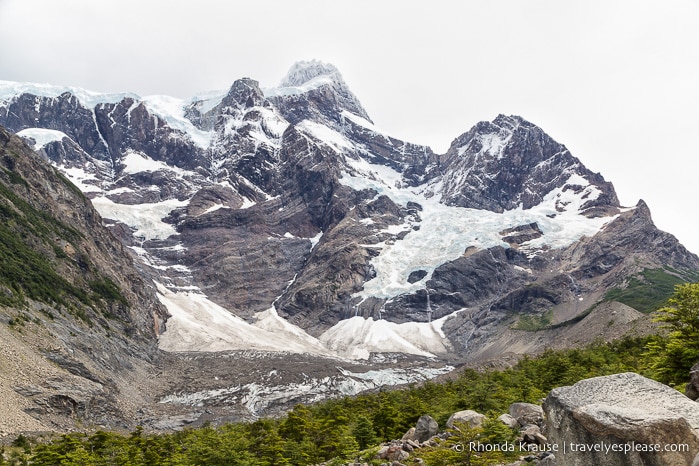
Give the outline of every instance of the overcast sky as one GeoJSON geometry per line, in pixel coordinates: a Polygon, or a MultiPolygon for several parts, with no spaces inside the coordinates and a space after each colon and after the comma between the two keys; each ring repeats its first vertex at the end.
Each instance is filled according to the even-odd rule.
{"type": "Polygon", "coordinates": [[[698,0],[620,1],[612,0],[565,2],[559,0],[401,1],[368,1],[250,0],[246,1],[0,0],[0,79],[75,86],[103,92],[131,91],[141,95],[164,94],[186,98],[207,90],[228,88],[237,77],[252,77],[264,87],[275,87],[296,60],[318,59],[336,65],[377,126],[407,141],[431,145],[436,152],[444,152],[452,140],[480,120],[493,120],[499,113],[520,115],[541,127],[591,168],[613,182],[623,205],[635,205],[642,197],[649,205],[657,226],[676,235],[692,252],[699,253],[697,191],[699,108],[699,4],[698,0]]]}

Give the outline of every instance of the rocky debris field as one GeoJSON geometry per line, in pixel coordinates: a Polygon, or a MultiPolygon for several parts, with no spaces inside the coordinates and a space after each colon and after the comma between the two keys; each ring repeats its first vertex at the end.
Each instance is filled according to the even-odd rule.
{"type": "Polygon", "coordinates": [[[3,374],[0,383],[0,437],[24,431],[48,431],[52,427],[37,420],[23,410],[30,408],[32,403],[16,391],[15,387],[31,387],[45,380],[58,375],[59,371],[51,367],[46,360],[30,351],[26,351],[25,344],[6,328],[0,324],[0,370],[3,374]]]}
{"type": "Polygon", "coordinates": [[[423,381],[454,369],[437,360],[396,354],[377,357],[368,361],[353,361],[299,354],[286,354],[255,351],[237,351],[220,353],[193,353],[163,354],[160,359],[162,370],[157,376],[160,388],[154,395],[154,407],[141,410],[139,417],[140,424],[153,430],[177,430],[185,425],[196,426],[209,422],[216,425],[226,422],[255,420],[260,417],[281,415],[297,404],[306,404],[330,398],[350,395],[423,381]]]}

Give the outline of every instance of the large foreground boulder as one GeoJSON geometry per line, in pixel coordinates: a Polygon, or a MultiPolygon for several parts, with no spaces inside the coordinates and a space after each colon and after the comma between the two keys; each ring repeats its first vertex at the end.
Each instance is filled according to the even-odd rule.
{"type": "Polygon", "coordinates": [[[614,375],[583,380],[572,386],[556,388],[550,392],[543,405],[546,418],[547,436],[551,445],[556,447],[556,461],[558,465],[597,465],[601,466],[636,465],[690,465],[699,451],[699,405],[680,393],[664,385],[634,373],[623,373],[614,375]]]}

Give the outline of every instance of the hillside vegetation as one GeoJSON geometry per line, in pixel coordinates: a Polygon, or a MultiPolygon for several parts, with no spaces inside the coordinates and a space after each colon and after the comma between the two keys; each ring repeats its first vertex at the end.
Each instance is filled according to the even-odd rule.
{"type": "MultiPolygon", "coordinates": [[[[554,387],[572,384],[581,379],[627,371],[648,372],[646,352],[647,338],[635,338],[612,343],[598,343],[585,348],[560,351],[549,350],[534,358],[525,357],[512,368],[501,371],[480,372],[472,369],[463,369],[455,379],[441,383],[430,382],[400,390],[387,391],[333,400],[310,406],[297,406],[284,418],[187,430],[171,434],[151,435],[138,429],[128,435],[106,432],[65,434],[58,438],[31,440],[20,437],[5,452],[4,464],[60,465],[77,464],[112,465],[293,465],[314,464],[334,459],[337,463],[356,459],[371,463],[378,443],[401,437],[423,414],[430,414],[442,427],[453,412],[465,409],[471,409],[488,414],[492,420],[515,402],[537,403],[554,387]]],[[[426,464],[438,464],[440,456],[437,452],[423,451],[426,464]]],[[[498,430],[491,422],[490,430],[498,430]]]]}

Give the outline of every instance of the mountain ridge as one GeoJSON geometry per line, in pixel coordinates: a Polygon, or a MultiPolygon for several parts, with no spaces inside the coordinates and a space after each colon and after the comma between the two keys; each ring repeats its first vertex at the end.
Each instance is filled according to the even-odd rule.
{"type": "MultiPolygon", "coordinates": [[[[430,148],[400,140],[376,128],[333,66],[311,61],[293,68],[278,92],[262,89],[252,78],[237,79],[227,91],[188,100],[157,96],[138,98],[131,94],[103,97],[82,90],[91,100],[63,92],[55,96],[40,86],[33,96],[28,85],[0,84],[0,122],[19,134],[89,197],[111,231],[118,237],[171,315],[160,338],[160,346],[180,372],[190,354],[200,352],[197,360],[219,367],[221,351],[286,351],[371,366],[394,357],[452,365],[489,357],[511,345],[514,351],[537,352],[555,339],[577,345],[580,328],[597,328],[616,311],[621,333],[633,328],[632,322],[649,331],[641,315],[620,311],[625,303],[614,299],[639,285],[658,291],[666,284],[695,277],[699,260],[668,234],[658,231],[645,204],[622,208],[611,183],[585,167],[567,148],[521,117],[501,115],[458,136],[445,154],[435,154],[430,148]],[[527,338],[523,322],[539,324],[537,338],[527,338]]],[[[186,393],[205,393],[222,387],[202,382],[187,388],[173,375],[170,383],[186,393]]],[[[606,339],[617,335],[617,326],[601,330],[606,339]]]]}
{"type": "MultiPolygon", "coordinates": [[[[441,195],[443,204],[503,213],[521,207],[525,212],[541,202],[556,185],[562,190],[557,196],[582,193],[586,201],[577,207],[585,216],[593,218],[617,213],[619,205],[612,184],[588,170],[562,145],[555,142],[536,126],[519,117],[498,116],[493,122],[481,122],[457,138],[445,155],[435,155],[426,148],[409,144],[375,132],[368,116],[349,112],[334,95],[345,90],[346,86],[335,66],[315,61],[296,63],[281,83],[281,88],[297,86],[292,96],[274,95],[271,101],[256,82],[248,78],[236,81],[217,105],[209,104],[210,110],[198,120],[190,115],[193,123],[205,128],[211,123],[212,136],[209,141],[209,156],[201,151],[201,144],[182,145],[180,128],[168,129],[167,120],[149,112],[148,103],[138,103],[126,94],[121,103],[99,103],[94,109],[99,128],[124,128],[118,131],[99,129],[101,137],[115,153],[127,154],[126,164],[112,161],[114,169],[121,174],[115,190],[133,191],[145,173],[160,174],[165,170],[139,171],[128,166],[141,154],[148,160],[162,160],[163,165],[188,170],[179,180],[154,181],[147,193],[139,192],[148,202],[174,198],[182,202],[199,190],[199,196],[212,191],[217,181],[223,183],[213,198],[238,203],[238,215],[256,214],[259,203],[290,192],[309,208],[283,220],[285,225],[309,225],[293,232],[309,238],[335,225],[349,211],[334,202],[333,193],[342,189],[345,172],[377,177],[382,165],[397,170],[400,178],[394,182],[415,186],[427,185],[426,196],[441,195]],[[303,168],[304,159],[296,159],[304,150],[316,153],[315,165],[303,168]],[[202,177],[215,183],[200,191],[202,177]],[[140,135],[134,141],[129,125],[139,128],[140,135]],[[101,122],[108,113],[115,123],[101,122]],[[227,182],[234,191],[223,195],[227,182]],[[415,152],[407,160],[406,148],[415,152]],[[502,168],[503,159],[508,161],[507,168],[502,168]]],[[[186,230],[210,216],[205,211],[202,220],[186,213],[178,227],[186,230]]],[[[117,202],[143,203],[125,192],[111,197],[117,202]]],[[[556,215],[565,212],[569,200],[555,202],[556,215]]],[[[181,213],[170,219],[178,223],[181,213]]],[[[215,216],[229,212],[218,209],[215,216]]]]}

